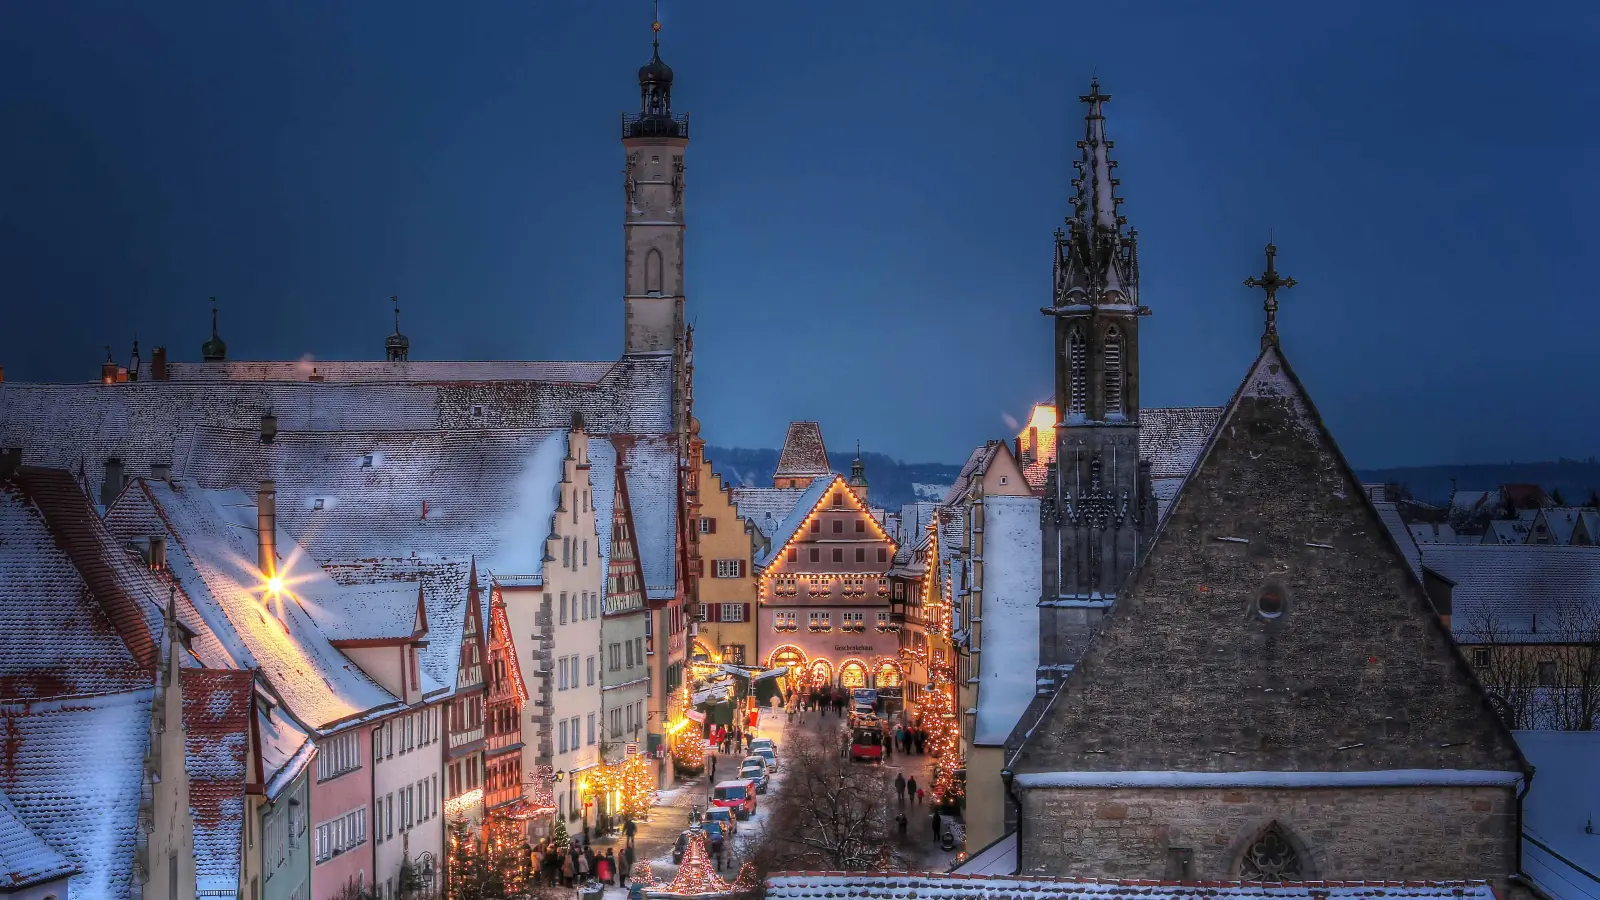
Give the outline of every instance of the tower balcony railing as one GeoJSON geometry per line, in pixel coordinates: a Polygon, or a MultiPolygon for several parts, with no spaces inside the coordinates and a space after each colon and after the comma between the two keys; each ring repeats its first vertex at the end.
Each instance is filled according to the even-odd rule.
{"type": "Polygon", "coordinates": [[[675,116],[663,115],[628,114],[624,113],[622,117],[622,138],[655,137],[676,138],[689,139],[689,114],[680,114],[675,116]]]}

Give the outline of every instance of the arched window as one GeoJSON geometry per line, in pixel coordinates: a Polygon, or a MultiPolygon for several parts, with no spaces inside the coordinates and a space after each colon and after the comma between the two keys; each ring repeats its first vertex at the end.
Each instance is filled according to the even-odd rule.
{"type": "Polygon", "coordinates": [[[1243,880],[1272,882],[1296,880],[1305,876],[1299,855],[1284,829],[1275,821],[1267,826],[1245,850],[1240,867],[1240,875],[1243,880]]]}
{"type": "Polygon", "coordinates": [[[653,248],[648,251],[645,261],[645,289],[647,293],[653,292],[658,293],[663,290],[663,260],[661,252],[657,249],[653,248]]]}
{"type": "Polygon", "coordinates": [[[1074,326],[1069,333],[1068,341],[1070,405],[1069,413],[1083,414],[1086,409],[1087,381],[1087,349],[1082,330],[1074,326]]]}
{"type": "Polygon", "coordinates": [[[1103,377],[1105,409],[1106,416],[1124,414],[1124,390],[1123,377],[1124,341],[1119,329],[1112,325],[1106,332],[1104,350],[1104,366],[1103,377]]]}

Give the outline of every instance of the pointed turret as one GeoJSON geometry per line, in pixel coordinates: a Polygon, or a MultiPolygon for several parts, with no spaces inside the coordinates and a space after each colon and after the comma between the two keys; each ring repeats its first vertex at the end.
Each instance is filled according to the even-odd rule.
{"type": "Polygon", "coordinates": [[[1121,181],[1112,175],[1117,164],[1109,155],[1115,144],[1107,138],[1103,105],[1112,98],[1100,92],[1098,81],[1094,79],[1089,93],[1078,98],[1087,105],[1085,138],[1077,143],[1082,157],[1072,164],[1078,173],[1074,180],[1073,214],[1066,221],[1068,229],[1056,231],[1056,306],[1114,304],[1137,305],[1138,273],[1133,233],[1123,233],[1127,221],[1117,211],[1123,200],[1114,194],[1121,181]]]}
{"type": "Polygon", "coordinates": [[[217,298],[211,296],[210,301],[212,305],[211,317],[212,321],[211,338],[203,344],[201,350],[203,361],[221,361],[226,359],[226,345],[219,336],[218,325],[217,298]]]}
{"type": "Polygon", "coordinates": [[[385,357],[387,361],[394,362],[407,361],[409,352],[409,339],[401,333],[400,328],[398,301],[397,296],[390,296],[394,309],[395,331],[385,340],[385,357]]]}
{"type": "Polygon", "coordinates": [[[851,474],[847,483],[860,501],[865,504],[868,498],[868,482],[864,474],[864,464],[860,456],[860,446],[858,440],[856,448],[856,454],[851,465],[851,474]]]}

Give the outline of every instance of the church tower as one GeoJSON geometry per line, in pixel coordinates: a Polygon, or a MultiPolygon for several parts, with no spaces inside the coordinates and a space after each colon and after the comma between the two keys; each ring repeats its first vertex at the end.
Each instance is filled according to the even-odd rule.
{"type": "Polygon", "coordinates": [[[670,103],[674,72],[659,57],[660,22],[653,23],[653,58],[638,71],[641,99],[639,114],[622,116],[622,141],[625,151],[624,185],[625,269],[625,355],[673,354],[679,371],[686,365],[684,339],[684,155],[688,141],[688,116],[672,114],[670,103]]]}
{"type": "Polygon", "coordinates": [[[1079,97],[1087,106],[1085,138],[1077,143],[1082,158],[1075,162],[1073,212],[1055,234],[1053,305],[1041,311],[1054,319],[1056,386],[1056,461],[1050,468],[1041,508],[1043,535],[1043,593],[1041,611],[1041,675],[1052,675],[1075,661],[1146,548],[1156,525],[1156,502],[1150,487],[1148,464],[1140,462],[1140,421],[1138,323],[1150,311],[1139,303],[1136,235],[1118,213],[1119,199],[1103,109],[1109,99],[1092,80],[1089,94],[1079,97]]]}

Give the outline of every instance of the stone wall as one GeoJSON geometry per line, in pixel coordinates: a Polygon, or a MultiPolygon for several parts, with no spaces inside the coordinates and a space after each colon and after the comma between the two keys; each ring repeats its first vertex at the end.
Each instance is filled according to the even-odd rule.
{"type": "Polygon", "coordinates": [[[1302,878],[1334,880],[1483,878],[1500,881],[1514,871],[1517,836],[1517,802],[1513,787],[1431,787],[1347,789],[1031,789],[1023,793],[1020,874],[1122,878],[1186,878],[1192,880],[1238,879],[1243,852],[1274,820],[1289,836],[1300,857],[1302,878]],[[1191,862],[1187,874],[1169,869],[1175,850],[1189,850],[1191,862]]]}

